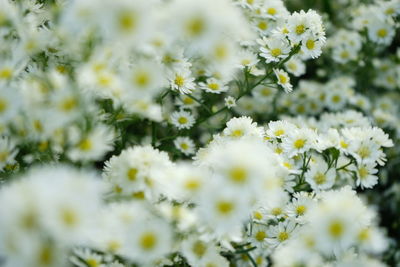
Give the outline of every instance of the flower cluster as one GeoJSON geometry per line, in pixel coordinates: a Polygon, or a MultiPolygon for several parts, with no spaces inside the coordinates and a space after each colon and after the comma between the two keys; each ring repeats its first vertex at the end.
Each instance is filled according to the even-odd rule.
{"type": "Polygon", "coordinates": [[[309,1],[257,0],[109,0],[36,0],[22,1],[0,0],[0,204],[0,266],[10,267],[23,266],[46,267],[227,266],[392,266],[400,259],[396,220],[400,194],[397,165],[400,157],[400,55],[398,36],[400,5],[397,0],[349,1],[318,1],[311,7],[309,1]]]}

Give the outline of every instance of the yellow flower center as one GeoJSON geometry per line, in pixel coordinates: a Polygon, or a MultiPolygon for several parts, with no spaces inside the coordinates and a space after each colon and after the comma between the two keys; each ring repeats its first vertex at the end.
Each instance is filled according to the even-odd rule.
{"type": "Polygon", "coordinates": [[[361,158],[364,158],[362,159],[369,157],[371,153],[370,149],[366,146],[361,146],[358,150],[357,152],[361,158]]]}
{"type": "Polygon", "coordinates": [[[112,80],[112,76],[105,74],[101,74],[103,75],[99,75],[97,81],[99,85],[103,87],[107,87],[111,85],[113,78],[112,80]]]}
{"type": "Polygon", "coordinates": [[[263,217],[262,213],[258,211],[256,211],[253,213],[253,217],[258,220],[261,220],[263,217]]]}
{"type": "Polygon", "coordinates": [[[330,236],[336,239],[340,238],[343,235],[344,231],[344,225],[339,221],[334,221],[329,225],[329,229],[328,229],[330,236]]]}
{"type": "Polygon", "coordinates": [[[181,143],[183,144],[180,144],[181,149],[183,150],[187,150],[189,147],[190,146],[186,143],[181,143]]]}
{"type": "Polygon", "coordinates": [[[248,65],[252,62],[248,59],[243,59],[241,62],[242,65],[248,65]]]}
{"type": "Polygon", "coordinates": [[[311,39],[309,39],[308,41],[307,39],[306,45],[307,49],[312,50],[315,48],[315,41],[311,39]]]}
{"type": "Polygon", "coordinates": [[[189,105],[194,103],[194,100],[193,99],[189,97],[186,97],[182,100],[184,104],[189,105]]]}
{"type": "Polygon", "coordinates": [[[247,170],[241,167],[237,167],[232,169],[229,171],[229,177],[233,182],[238,183],[243,183],[248,179],[248,175],[247,170]]]}
{"type": "Polygon", "coordinates": [[[277,216],[281,214],[282,214],[282,209],[278,207],[277,208],[273,208],[271,212],[273,214],[271,215],[277,216]]]}
{"type": "Polygon", "coordinates": [[[286,232],[280,232],[277,237],[280,242],[282,242],[288,239],[289,238],[289,234],[286,232]]]}
{"type": "Polygon", "coordinates": [[[38,261],[39,265],[44,266],[52,264],[52,263],[54,259],[54,254],[52,249],[51,246],[47,245],[46,245],[40,249],[38,257],[38,261]]]}
{"type": "Polygon", "coordinates": [[[148,86],[150,83],[150,76],[148,72],[144,71],[138,71],[140,72],[136,73],[134,80],[135,84],[142,88],[148,86]]]}
{"type": "Polygon", "coordinates": [[[186,180],[185,187],[186,189],[192,191],[193,191],[197,190],[200,186],[201,185],[199,181],[196,179],[191,179],[187,181],[186,180]]]}
{"type": "Polygon", "coordinates": [[[138,171],[136,168],[130,168],[127,172],[127,176],[129,180],[133,182],[134,181],[137,179],[137,175],[138,171]]]}
{"type": "Polygon", "coordinates": [[[6,100],[0,98],[0,113],[2,113],[6,110],[8,106],[8,102],[6,102],[6,100]]]}
{"type": "Polygon", "coordinates": [[[242,130],[238,129],[233,131],[232,130],[231,136],[234,137],[240,137],[244,135],[242,134],[244,134],[242,130]]]}
{"type": "Polygon", "coordinates": [[[273,57],[277,57],[281,55],[282,54],[282,50],[279,48],[273,48],[275,49],[271,49],[271,54],[273,57]]]}
{"type": "Polygon", "coordinates": [[[323,173],[319,172],[314,176],[314,180],[316,184],[320,185],[325,183],[327,179],[326,180],[326,175],[323,173]]]}
{"type": "Polygon", "coordinates": [[[186,32],[188,36],[192,37],[196,37],[201,35],[205,30],[206,23],[202,17],[195,17],[193,18],[187,22],[186,27],[186,32]]]}
{"type": "Polygon", "coordinates": [[[264,231],[260,231],[255,234],[255,239],[260,242],[264,240],[267,236],[265,232],[264,231]]]}
{"type": "Polygon", "coordinates": [[[303,25],[297,25],[295,29],[296,34],[299,35],[303,34],[305,31],[305,26],[303,25]]]}
{"type": "Polygon", "coordinates": [[[286,84],[288,81],[288,79],[286,75],[280,74],[278,75],[279,81],[281,84],[286,84]]]}
{"type": "Polygon", "coordinates": [[[66,99],[60,103],[60,109],[67,112],[72,110],[77,106],[77,102],[75,98],[71,97],[66,99]]]}
{"type": "Polygon", "coordinates": [[[268,8],[267,11],[268,14],[271,15],[275,15],[277,12],[278,11],[274,8],[268,8]]]}
{"type": "Polygon", "coordinates": [[[228,49],[225,44],[220,44],[216,46],[215,49],[214,53],[215,57],[219,60],[221,60],[225,59],[228,55],[228,49]]]}
{"type": "Polygon", "coordinates": [[[341,101],[341,97],[339,95],[335,95],[332,97],[332,101],[335,103],[339,103],[341,101]]]}
{"type": "Polygon", "coordinates": [[[88,151],[92,149],[93,145],[90,139],[86,138],[84,139],[80,142],[78,146],[80,150],[84,151],[88,151]]]}
{"type": "Polygon", "coordinates": [[[220,86],[219,88],[219,84],[215,83],[209,83],[208,86],[209,89],[214,90],[214,91],[219,90],[220,86]]]}
{"type": "Polygon", "coordinates": [[[216,207],[218,212],[223,215],[228,215],[233,212],[234,208],[234,204],[232,202],[226,201],[221,201],[217,203],[216,207]]]}
{"type": "Polygon", "coordinates": [[[348,149],[349,144],[343,141],[340,141],[340,145],[341,147],[346,149],[347,147],[348,149]]]}
{"type": "Polygon", "coordinates": [[[366,229],[362,229],[359,233],[357,237],[359,241],[365,241],[369,239],[370,237],[370,229],[368,228],[364,228],[366,229]]]}
{"type": "Polygon", "coordinates": [[[383,29],[379,29],[377,32],[378,37],[383,38],[384,38],[388,35],[388,31],[386,29],[382,28],[383,29]]]}
{"type": "Polygon", "coordinates": [[[296,211],[297,215],[304,215],[305,211],[306,211],[306,207],[304,205],[300,205],[296,207],[296,211]]]}
{"type": "Polygon", "coordinates": [[[180,117],[178,120],[179,123],[183,125],[184,124],[188,123],[188,119],[185,117],[180,117]]]}
{"type": "Polygon", "coordinates": [[[358,172],[359,174],[360,179],[364,179],[367,178],[367,177],[369,173],[368,169],[363,166],[364,167],[359,168],[358,172]]]}
{"type": "Polygon", "coordinates": [[[157,238],[155,234],[151,232],[145,232],[141,237],[139,243],[140,247],[144,250],[149,251],[155,248],[157,243],[157,238]]]}
{"type": "Polygon", "coordinates": [[[97,260],[93,258],[90,258],[85,260],[86,264],[90,267],[96,267],[100,266],[100,264],[97,260]]]}
{"type": "Polygon", "coordinates": [[[200,258],[205,254],[207,250],[207,246],[201,241],[197,241],[193,243],[192,249],[193,253],[199,258],[200,258]]]}
{"type": "Polygon", "coordinates": [[[67,208],[66,208],[62,210],[61,214],[61,218],[64,224],[70,227],[72,227],[76,225],[78,221],[78,218],[76,213],[74,210],[67,208]]]}
{"type": "Polygon", "coordinates": [[[268,29],[268,25],[267,22],[263,21],[260,21],[257,26],[258,26],[258,28],[264,31],[268,29]]]}
{"type": "Polygon", "coordinates": [[[293,144],[296,149],[300,149],[303,148],[306,142],[306,140],[304,139],[298,139],[293,143],[295,144],[293,144]]]}
{"type": "Polygon", "coordinates": [[[286,132],[282,129],[279,129],[275,131],[274,134],[276,136],[280,136],[284,134],[286,132]]]}
{"type": "Polygon", "coordinates": [[[120,242],[113,240],[109,242],[108,242],[107,246],[108,250],[110,250],[112,252],[116,252],[121,246],[120,242]]]}
{"type": "Polygon", "coordinates": [[[180,75],[176,75],[175,78],[174,83],[179,87],[183,87],[185,83],[185,79],[184,77],[180,75]]]}
{"type": "Polygon", "coordinates": [[[134,12],[124,11],[119,15],[118,20],[118,25],[121,30],[125,32],[130,32],[134,30],[136,28],[137,24],[137,18],[135,13],[134,12]]]}
{"type": "Polygon", "coordinates": [[[0,79],[10,79],[12,77],[13,73],[12,69],[10,68],[6,68],[8,67],[1,69],[0,72],[0,79]]]}

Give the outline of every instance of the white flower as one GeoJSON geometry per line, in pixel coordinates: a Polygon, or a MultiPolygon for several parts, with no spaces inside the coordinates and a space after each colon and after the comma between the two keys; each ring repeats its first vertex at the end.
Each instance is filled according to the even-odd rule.
{"type": "Polygon", "coordinates": [[[379,170],[375,169],[376,165],[375,163],[371,163],[367,164],[363,163],[361,163],[357,166],[350,166],[353,167],[349,169],[356,171],[357,177],[357,178],[356,182],[358,186],[361,186],[361,188],[371,188],[378,183],[378,178],[376,174],[379,170]]]}
{"type": "Polygon", "coordinates": [[[172,113],[170,119],[172,124],[179,129],[189,129],[194,125],[195,121],[195,119],[193,115],[189,112],[182,110],[178,111],[176,111],[172,113]]]}
{"type": "Polygon", "coordinates": [[[254,246],[261,246],[261,247],[265,246],[266,240],[267,242],[268,235],[267,233],[268,227],[263,224],[258,224],[257,222],[253,222],[251,228],[251,234],[250,239],[254,246]]]}
{"type": "Polygon", "coordinates": [[[118,193],[129,194],[143,192],[147,198],[149,196],[149,191],[153,190],[151,186],[154,178],[152,172],[160,168],[165,169],[169,167],[171,163],[168,156],[165,152],[161,152],[149,146],[137,147],[128,148],[122,151],[120,155],[111,157],[111,159],[105,163],[105,169],[104,176],[113,187],[114,190],[118,193]]]}
{"type": "Polygon", "coordinates": [[[182,64],[180,66],[175,68],[169,76],[170,85],[172,89],[178,91],[182,94],[187,94],[192,92],[195,88],[194,77],[192,77],[192,74],[189,68],[191,66],[189,65],[187,66],[182,64]]]}
{"type": "Polygon", "coordinates": [[[267,241],[271,246],[276,247],[286,242],[291,238],[294,233],[295,228],[297,224],[293,221],[289,220],[285,220],[284,222],[279,222],[278,225],[270,227],[270,228],[267,233],[268,235],[267,241]]]}
{"type": "Polygon", "coordinates": [[[277,89],[271,86],[262,84],[257,86],[252,90],[252,95],[258,100],[265,102],[272,102],[278,91],[277,89]]]}
{"type": "Polygon", "coordinates": [[[67,152],[69,157],[74,161],[78,161],[80,160],[85,161],[89,161],[98,160],[102,158],[106,152],[110,151],[113,147],[112,144],[114,139],[114,135],[112,131],[106,125],[99,124],[94,127],[90,132],[86,133],[73,133],[71,140],[72,145],[71,149],[67,152]]]}
{"type": "Polygon", "coordinates": [[[139,218],[139,220],[131,224],[126,234],[121,254],[130,259],[144,264],[148,264],[155,260],[159,259],[171,251],[172,247],[172,230],[169,224],[162,220],[155,217],[147,221],[139,218]]]}
{"type": "Polygon", "coordinates": [[[250,206],[249,200],[247,194],[246,194],[239,198],[235,192],[221,185],[218,187],[210,187],[200,199],[201,201],[197,209],[198,218],[208,227],[213,230],[213,235],[222,236],[227,234],[232,235],[239,231],[245,219],[247,219],[250,206]]]}
{"type": "Polygon", "coordinates": [[[239,54],[239,63],[240,63],[239,67],[242,69],[244,69],[246,67],[250,68],[256,65],[258,62],[259,61],[256,54],[252,53],[251,51],[245,50],[241,50],[239,54]]]}
{"type": "Polygon", "coordinates": [[[293,90],[292,84],[290,82],[290,78],[288,74],[283,70],[279,69],[274,69],[274,72],[276,76],[279,85],[281,85],[284,89],[287,94],[293,90]]]}
{"type": "Polygon", "coordinates": [[[286,17],[289,13],[284,4],[282,0],[273,0],[271,1],[265,1],[262,7],[262,15],[275,19],[286,17]]]}
{"type": "Polygon", "coordinates": [[[195,153],[195,145],[193,141],[193,140],[188,137],[178,137],[174,140],[174,144],[176,148],[184,154],[188,156],[189,155],[191,155],[195,153]]]}
{"type": "Polygon", "coordinates": [[[257,127],[257,123],[253,122],[251,118],[247,117],[243,117],[233,118],[228,121],[226,127],[223,131],[224,136],[233,137],[231,138],[251,137],[262,138],[264,134],[264,132],[262,128],[261,127],[257,127]]]}
{"type": "Polygon", "coordinates": [[[322,47],[325,42],[317,37],[314,36],[310,34],[307,34],[303,39],[301,48],[302,54],[302,58],[306,59],[311,58],[315,59],[316,58],[320,56],[322,52],[322,47]]]}
{"type": "Polygon", "coordinates": [[[368,26],[368,37],[374,42],[379,43],[377,44],[389,45],[392,41],[395,34],[394,28],[393,25],[391,25],[385,22],[378,19],[375,19],[371,21],[371,22],[368,26]]]}
{"type": "Polygon", "coordinates": [[[217,252],[217,249],[215,245],[210,242],[208,242],[201,237],[193,236],[188,239],[183,241],[182,246],[182,253],[191,265],[198,265],[200,264],[213,254],[217,252]]]}
{"type": "Polygon", "coordinates": [[[335,181],[336,176],[336,172],[334,168],[332,168],[328,169],[328,166],[326,162],[322,159],[318,159],[315,163],[311,163],[310,165],[310,169],[305,173],[305,177],[306,181],[310,184],[311,188],[315,191],[325,190],[330,189],[333,185],[335,181]]]}
{"type": "Polygon", "coordinates": [[[13,87],[8,85],[0,84],[0,124],[4,124],[15,118],[15,117],[20,110],[22,102],[21,100],[21,96],[19,95],[18,88],[13,87]]]}
{"type": "Polygon", "coordinates": [[[296,218],[296,220],[300,223],[304,221],[304,217],[313,206],[314,204],[315,206],[315,202],[313,199],[313,194],[311,194],[304,192],[296,192],[298,193],[294,193],[292,200],[287,206],[285,209],[288,216],[296,218]]]}
{"type": "Polygon", "coordinates": [[[231,96],[226,96],[224,100],[225,104],[226,107],[231,108],[236,106],[236,100],[235,98],[231,96]]]}
{"type": "Polygon", "coordinates": [[[74,255],[70,257],[71,262],[80,267],[86,267],[87,265],[92,266],[101,266],[101,265],[103,261],[103,256],[100,254],[96,253],[88,248],[78,248],[73,250],[74,255]],[[84,263],[80,262],[83,261],[84,263]]]}
{"type": "Polygon", "coordinates": [[[214,78],[208,78],[205,83],[199,83],[200,88],[206,91],[207,92],[212,93],[219,94],[223,92],[226,92],[229,88],[222,82],[214,78]]]}
{"type": "Polygon", "coordinates": [[[302,10],[299,12],[295,12],[290,15],[288,19],[288,28],[289,32],[288,36],[290,40],[294,43],[298,43],[303,40],[303,39],[308,32],[310,32],[311,24],[310,26],[311,22],[309,19],[308,15],[302,10]]]}
{"type": "Polygon", "coordinates": [[[284,150],[289,156],[290,157],[306,152],[311,149],[316,147],[317,136],[315,132],[313,130],[306,128],[299,128],[301,129],[296,129],[291,132],[288,133],[288,134],[283,140],[282,146],[284,150]]]}
{"type": "Polygon", "coordinates": [[[289,122],[282,120],[278,121],[273,121],[268,123],[268,128],[266,131],[267,136],[271,138],[281,138],[287,136],[290,132],[294,131],[297,127],[293,124],[289,122]]]}
{"type": "Polygon", "coordinates": [[[278,62],[283,59],[287,57],[290,51],[290,46],[286,39],[277,39],[273,38],[269,39],[263,38],[265,39],[259,40],[259,42],[262,46],[261,45],[260,52],[261,50],[260,56],[265,58],[266,59],[266,63],[274,62],[278,62]]]}
{"type": "Polygon", "coordinates": [[[134,99],[150,97],[153,97],[158,95],[166,84],[163,71],[159,63],[153,62],[149,60],[142,60],[144,59],[136,61],[132,68],[127,70],[125,75],[124,84],[126,88],[124,92],[126,96],[134,99]]]}
{"type": "Polygon", "coordinates": [[[357,234],[365,227],[370,225],[372,217],[371,213],[356,195],[355,191],[351,191],[351,187],[347,186],[337,191],[327,191],[322,194],[320,202],[311,209],[307,215],[310,225],[310,230],[314,233],[315,241],[315,248],[320,251],[329,255],[340,255],[357,242],[357,234]]]}
{"type": "Polygon", "coordinates": [[[1,171],[9,164],[11,164],[15,162],[15,158],[18,152],[18,150],[16,147],[16,143],[6,137],[1,137],[0,140],[0,171],[1,171]]]}
{"type": "Polygon", "coordinates": [[[301,75],[305,74],[306,68],[305,64],[300,60],[294,57],[293,57],[284,64],[285,67],[287,71],[297,77],[301,76],[301,75]]]}

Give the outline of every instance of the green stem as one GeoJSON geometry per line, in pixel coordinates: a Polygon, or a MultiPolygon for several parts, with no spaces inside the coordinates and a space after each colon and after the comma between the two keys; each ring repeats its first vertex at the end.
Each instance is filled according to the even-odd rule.
{"type": "Polygon", "coordinates": [[[190,98],[194,100],[194,101],[198,103],[210,114],[212,114],[212,113],[211,109],[207,106],[200,100],[193,96],[189,94],[185,94],[190,98]]]}

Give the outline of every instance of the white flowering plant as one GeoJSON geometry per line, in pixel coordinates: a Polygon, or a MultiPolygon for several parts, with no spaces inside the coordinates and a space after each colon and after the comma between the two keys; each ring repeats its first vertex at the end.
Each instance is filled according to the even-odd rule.
{"type": "Polygon", "coordinates": [[[284,1],[280,0],[54,0],[0,0],[0,267],[124,267],[145,266],[254,267],[333,266],[395,266],[400,259],[398,212],[400,201],[400,186],[397,180],[400,151],[400,67],[399,30],[400,2],[396,0],[337,0],[284,1]]]}

